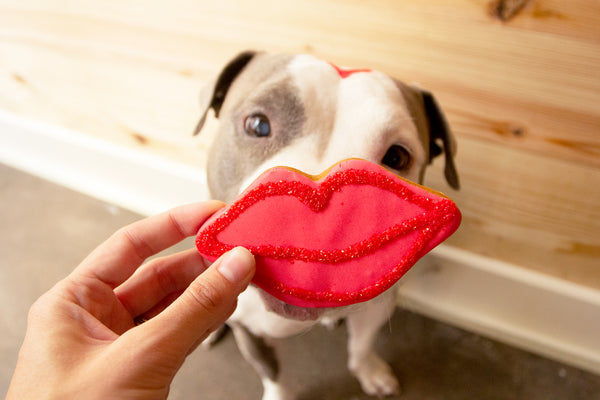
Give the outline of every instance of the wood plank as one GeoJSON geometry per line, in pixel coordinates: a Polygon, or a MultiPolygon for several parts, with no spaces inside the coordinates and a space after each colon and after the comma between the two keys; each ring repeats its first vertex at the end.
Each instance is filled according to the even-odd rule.
{"type": "Polygon", "coordinates": [[[583,285],[600,289],[600,207],[598,201],[600,197],[600,170],[594,167],[584,166],[526,152],[500,147],[494,144],[463,137],[459,142],[459,151],[457,160],[462,186],[460,191],[452,191],[443,180],[442,165],[435,165],[428,170],[425,183],[429,186],[442,190],[456,201],[463,213],[463,223],[455,235],[448,240],[449,244],[493,258],[522,266],[583,285]]]}
{"type": "MultiPolygon", "coordinates": [[[[285,3],[270,9],[271,17],[244,2],[231,10],[215,4],[203,10],[193,8],[187,18],[169,8],[164,20],[155,20],[160,8],[139,10],[138,6],[107,2],[100,8],[78,3],[77,9],[46,6],[45,2],[26,10],[14,8],[2,13],[2,30],[10,45],[21,43],[25,65],[18,65],[19,56],[8,52],[6,57],[14,66],[7,74],[23,84],[30,75],[38,76],[40,70],[29,71],[31,58],[27,48],[40,60],[38,68],[42,70],[48,61],[40,56],[39,47],[66,57],[68,61],[51,68],[53,72],[64,71],[63,86],[82,86],[72,80],[83,74],[82,80],[90,81],[90,70],[102,76],[114,70],[113,81],[120,82],[119,74],[135,74],[147,79],[121,95],[119,87],[106,90],[100,85],[88,98],[109,94],[134,101],[151,98],[160,100],[159,88],[172,93],[173,74],[198,78],[188,83],[197,87],[231,55],[247,47],[307,51],[342,64],[375,67],[402,79],[419,82],[436,92],[448,110],[452,124],[462,133],[570,160],[600,166],[600,136],[596,134],[600,121],[600,112],[596,106],[600,98],[600,83],[596,71],[600,61],[600,44],[489,23],[483,17],[473,18],[473,11],[465,5],[448,15],[448,9],[433,1],[429,7],[397,5],[384,14],[378,6],[365,8],[359,3],[342,4],[332,1],[320,3],[321,14],[306,6],[290,12],[285,3]],[[327,16],[337,11],[346,19],[332,25],[327,16]],[[74,70],[69,67],[71,61],[86,63],[74,70]],[[168,85],[150,88],[148,80],[160,86],[167,77],[168,85]],[[262,27],[252,31],[248,21],[262,27]],[[512,140],[513,131],[521,135],[520,140],[512,140]],[[351,20],[352,29],[343,29],[351,20]]],[[[149,125],[160,126],[164,121],[147,125],[148,115],[138,118],[132,115],[126,119],[134,122],[140,135],[159,136],[149,125]]],[[[179,109],[189,107],[189,103],[175,105],[179,109]]],[[[41,84],[53,84],[49,78],[41,84]]]]}
{"type": "MultiPolygon", "coordinates": [[[[404,80],[414,81],[436,93],[459,140],[459,163],[464,189],[454,194],[465,216],[465,224],[451,242],[456,246],[600,289],[600,207],[598,203],[600,182],[600,87],[600,2],[593,0],[550,0],[528,1],[512,18],[502,21],[492,16],[488,0],[426,0],[419,2],[337,0],[295,2],[287,1],[151,2],[141,1],[8,1],[0,3],[0,108],[192,165],[203,165],[209,135],[194,139],[190,135],[199,115],[196,98],[201,86],[236,52],[249,48],[291,52],[307,52],[343,65],[376,68],[404,80]]],[[[445,189],[439,166],[427,176],[431,186],[445,189]]]]}
{"type": "Polygon", "coordinates": [[[502,23],[508,24],[516,28],[546,32],[592,42],[597,42],[600,38],[600,27],[596,21],[600,12],[600,3],[596,1],[584,0],[572,0],[567,2],[559,0],[532,0],[520,1],[525,4],[517,13],[505,20],[498,18],[491,5],[500,3],[504,1],[497,1],[477,0],[479,7],[483,8],[488,6],[488,16],[498,19],[502,23]]]}

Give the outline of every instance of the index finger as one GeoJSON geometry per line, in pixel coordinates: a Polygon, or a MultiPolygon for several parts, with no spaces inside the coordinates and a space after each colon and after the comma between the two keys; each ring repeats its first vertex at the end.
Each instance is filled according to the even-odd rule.
{"type": "Polygon", "coordinates": [[[201,226],[211,215],[224,206],[223,202],[215,201],[196,203],[177,207],[157,215],[143,219],[120,229],[91,253],[74,271],[74,275],[90,276],[103,282],[114,288],[128,279],[143,262],[147,258],[179,242],[189,236],[195,235],[201,226]]]}

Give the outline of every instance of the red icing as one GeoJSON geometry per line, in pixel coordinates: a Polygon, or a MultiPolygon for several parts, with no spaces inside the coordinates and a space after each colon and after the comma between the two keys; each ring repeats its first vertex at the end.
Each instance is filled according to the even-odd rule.
{"type": "Polygon", "coordinates": [[[283,167],[272,169],[263,174],[233,204],[202,227],[197,236],[197,247],[204,256],[213,260],[237,245],[243,245],[256,255],[257,267],[254,283],[276,297],[290,304],[307,307],[327,307],[345,305],[367,300],[374,297],[392,286],[417,260],[456,230],[460,221],[460,214],[453,201],[429,192],[402,179],[375,164],[361,160],[347,160],[333,167],[322,180],[315,182],[304,175],[283,167]],[[325,225],[323,229],[315,227],[320,221],[325,225]]]}
{"type": "Polygon", "coordinates": [[[332,63],[330,63],[330,64],[337,72],[342,79],[344,79],[350,76],[355,73],[367,72],[371,72],[373,70],[369,69],[355,69],[341,68],[336,65],[332,63]]]}

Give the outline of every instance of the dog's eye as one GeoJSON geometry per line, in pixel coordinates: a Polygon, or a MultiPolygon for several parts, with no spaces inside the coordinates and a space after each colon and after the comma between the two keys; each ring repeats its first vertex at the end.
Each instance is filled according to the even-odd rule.
{"type": "Polygon", "coordinates": [[[388,150],[382,160],[383,164],[396,170],[405,170],[410,166],[411,162],[411,156],[409,152],[405,147],[398,145],[392,145],[388,150]]]}
{"type": "Polygon", "coordinates": [[[257,137],[268,137],[271,133],[271,129],[269,121],[267,117],[264,114],[258,113],[257,114],[253,114],[247,117],[244,122],[244,128],[247,134],[257,137]]]}

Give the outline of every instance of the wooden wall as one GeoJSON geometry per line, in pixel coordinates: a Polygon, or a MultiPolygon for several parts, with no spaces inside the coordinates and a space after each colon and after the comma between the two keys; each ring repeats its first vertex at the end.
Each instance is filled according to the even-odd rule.
{"type": "Polygon", "coordinates": [[[434,92],[446,112],[459,144],[458,164],[463,188],[455,193],[443,182],[440,164],[428,173],[426,184],[450,194],[464,211],[464,225],[450,241],[453,245],[600,290],[600,2],[596,0],[436,0],[404,1],[390,0],[218,1],[16,0],[0,2],[0,108],[21,116],[50,123],[191,164],[203,164],[206,139],[190,137],[199,113],[196,99],[201,86],[232,56],[244,49],[309,53],[342,65],[378,69],[403,80],[416,82],[434,92]]]}

